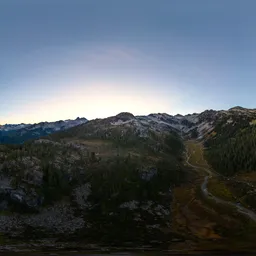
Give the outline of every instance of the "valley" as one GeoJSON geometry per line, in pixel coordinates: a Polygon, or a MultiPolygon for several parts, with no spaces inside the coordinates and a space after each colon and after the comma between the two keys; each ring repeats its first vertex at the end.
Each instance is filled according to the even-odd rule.
{"type": "MultiPolygon", "coordinates": [[[[194,244],[195,248],[199,248],[225,250],[229,251],[230,249],[238,251],[242,249],[241,244],[241,240],[237,235],[242,233],[246,236],[247,242],[252,241],[256,236],[256,216],[254,212],[238,204],[234,199],[235,198],[223,183],[220,187],[218,178],[220,175],[212,170],[204,159],[203,154],[203,147],[201,143],[193,140],[186,141],[187,152],[186,153],[186,164],[192,167],[196,174],[196,179],[192,184],[182,188],[178,188],[175,192],[176,199],[173,206],[176,209],[174,218],[175,226],[179,228],[183,227],[182,232],[187,232],[188,235],[196,236],[201,241],[196,245],[194,244]],[[209,188],[209,184],[214,178],[214,190],[209,188]]],[[[248,248],[253,249],[255,245],[251,244],[248,248]]]]}
{"type": "Polygon", "coordinates": [[[188,147],[188,154],[186,162],[188,165],[194,168],[199,171],[205,172],[207,175],[204,179],[203,183],[201,185],[201,190],[204,195],[205,196],[212,199],[218,204],[223,204],[237,209],[237,211],[247,216],[256,223],[256,214],[252,211],[242,206],[238,203],[232,202],[234,198],[235,198],[225,186],[226,185],[222,184],[222,188],[218,187],[217,183],[221,181],[215,180],[216,185],[214,186],[222,190],[220,193],[219,192],[217,188],[216,192],[219,193],[222,198],[217,197],[213,194],[209,192],[208,188],[208,184],[211,179],[215,176],[219,176],[220,175],[215,173],[217,172],[212,172],[209,167],[203,160],[203,152],[202,145],[199,143],[193,142],[189,142],[187,143],[188,147]],[[191,162],[190,159],[193,154],[197,155],[197,154],[201,155],[202,163],[198,162],[199,161],[193,162],[191,162]],[[192,147],[188,145],[192,143],[192,144],[195,144],[192,151],[190,148],[192,147]],[[230,199],[229,201],[223,199],[223,197],[230,199]],[[225,193],[221,193],[223,191],[223,189],[225,193]],[[202,167],[204,165],[207,167],[202,167]]]}
{"type": "MultiPolygon", "coordinates": [[[[256,111],[237,108],[224,111],[207,110],[199,114],[173,116],[166,114],[151,114],[147,116],[135,116],[126,112],[107,118],[88,121],[78,120],[78,125],[56,131],[56,127],[47,134],[43,133],[39,138],[29,139],[23,143],[7,143],[0,145],[0,167],[1,173],[0,186],[0,230],[3,249],[5,244],[21,244],[25,241],[33,241],[36,247],[50,248],[52,246],[76,246],[84,250],[91,248],[125,248],[129,251],[133,248],[189,251],[212,250],[253,250],[256,233],[253,148],[254,142],[254,125],[253,121],[256,117],[256,111]],[[242,149],[248,152],[250,158],[233,148],[233,143],[240,143],[241,137],[245,138],[242,149]],[[232,169],[226,162],[226,157],[233,157],[239,164],[240,170],[232,169]],[[225,168],[219,168],[219,162],[223,162],[225,168]],[[252,138],[249,143],[248,137],[252,138]]],[[[18,125],[17,135],[21,129],[18,125]]]]}

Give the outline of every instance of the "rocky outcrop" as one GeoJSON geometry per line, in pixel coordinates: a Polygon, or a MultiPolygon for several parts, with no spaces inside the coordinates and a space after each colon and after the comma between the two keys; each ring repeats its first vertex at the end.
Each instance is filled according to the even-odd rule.
{"type": "Polygon", "coordinates": [[[140,172],[140,176],[142,180],[149,181],[155,176],[157,175],[157,169],[155,168],[148,168],[150,169],[146,169],[140,172]]]}
{"type": "Polygon", "coordinates": [[[74,215],[74,211],[70,204],[64,203],[59,203],[52,206],[42,209],[39,214],[35,214],[30,216],[25,216],[23,219],[24,224],[30,226],[34,228],[41,228],[51,232],[60,234],[61,233],[72,233],[79,229],[83,228],[84,224],[85,224],[84,220],[80,217],[75,217],[74,215]]]}
{"type": "Polygon", "coordinates": [[[44,200],[43,196],[38,195],[35,191],[33,192],[25,192],[22,188],[14,189],[10,187],[9,188],[5,187],[7,188],[0,188],[0,210],[7,210],[11,208],[13,210],[11,211],[20,212],[24,212],[37,211],[38,209],[42,204],[44,200]]]}
{"type": "Polygon", "coordinates": [[[85,223],[82,217],[75,217],[73,208],[69,204],[65,203],[59,203],[52,206],[46,208],[42,208],[39,213],[26,215],[15,214],[9,215],[0,215],[0,233],[15,236],[19,236],[23,234],[28,226],[35,230],[45,231],[48,236],[52,234],[71,234],[80,229],[84,227],[85,223]]]}
{"type": "Polygon", "coordinates": [[[91,206],[87,199],[88,197],[91,193],[91,187],[90,183],[87,183],[83,185],[76,188],[73,193],[74,201],[77,205],[78,208],[84,210],[90,208],[91,206]]]}

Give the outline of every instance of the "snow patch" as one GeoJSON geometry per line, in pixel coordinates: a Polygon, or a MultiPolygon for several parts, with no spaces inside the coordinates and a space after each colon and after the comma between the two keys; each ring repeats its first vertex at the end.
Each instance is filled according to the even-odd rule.
{"type": "Polygon", "coordinates": [[[112,123],[110,124],[115,126],[127,124],[133,122],[133,119],[125,121],[123,121],[119,119],[119,120],[115,122],[110,122],[112,123]]]}
{"type": "Polygon", "coordinates": [[[212,131],[214,128],[209,122],[205,122],[201,123],[198,127],[198,131],[201,136],[208,132],[212,131]]]}

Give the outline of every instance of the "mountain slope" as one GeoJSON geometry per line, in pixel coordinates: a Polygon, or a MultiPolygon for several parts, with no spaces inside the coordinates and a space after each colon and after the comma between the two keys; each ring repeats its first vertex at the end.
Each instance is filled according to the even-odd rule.
{"type": "MultiPolygon", "coordinates": [[[[256,110],[239,107],[235,107],[228,110],[222,110],[218,111],[212,110],[207,110],[198,114],[180,115],[172,116],[165,113],[151,114],[147,116],[135,116],[130,113],[121,113],[115,116],[103,119],[96,119],[88,122],[83,118],[74,120],[70,120],[47,123],[48,122],[31,125],[24,124],[16,125],[5,125],[0,127],[0,143],[23,143],[28,140],[37,138],[58,132],[55,137],[54,135],[50,138],[57,139],[65,138],[65,140],[84,139],[98,139],[111,140],[116,143],[128,146],[135,144],[142,147],[144,139],[148,139],[148,148],[150,144],[152,151],[160,143],[151,139],[156,135],[160,141],[162,135],[170,131],[178,133],[185,139],[196,138],[203,141],[207,151],[207,157],[211,165],[216,169],[222,168],[221,172],[234,174],[239,170],[252,170],[256,168],[253,160],[245,160],[238,156],[242,151],[249,152],[251,147],[248,143],[240,143],[239,137],[243,136],[248,137],[253,137],[252,130],[250,127],[254,127],[256,116],[256,110]],[[243,146],[241,150],[239,146],[235,146],[234,139],[243,146]],[[235,159],[232,163],[227,159],[235,159]],[[232,148],[239,150],[235,152],[232,148]],[[244,131],[242,136],[240,131],[244,131]],[[234,169],[232,165],[237,165],[234,169]],[[240,160],[236,162],[239,157],[240,160]]],[[[247,158],[254,159],[253,153],[247,154],[247,158]]]]}
{"type": "Polygon", "coordinates": [[[212,189],[217,193],[223,195],[230,191],[234,199],[245,207],[254,211],[256,211],[256,193],[255,189],[256,185],[256,157],[255,153],[256,139],[256,109],[247,109],[239,107],[235,107],[225,111],[219,111],[203,112],[199,117],[202,123],[197,125],[199,128],[203,122],[205,125],[206,129],[201,131],[197,128],[198,134],[200,133],[199,140],[203,142],[205,148],[204,151],[207,161],[214,170],[219,174],[217,179],[213,182],[212,189]]]}
{"type": "Polygon", "coordinates": [[[240,107],[236,107],[226,111],[215,112],[211,115],[204,116],[204,120],[207,120],[210,129],[201,137],[207,150],[206,155],[209,162],[216,170],[226,175],[233,175],[240,171],[252,171],[256,170],[256,158],[253,150],[255,143],[255,130],[256,110],[245,109],[240,107]]]}
{"type": "Polygon", "coordinates": [[[104,119],[98,119],[40,139],[18,146],[5,145],[0,148],[1,165],[0,170],[2,177],[0,184],[1,211],[12,213],[0,218],[0,232],[6,236],[18,238],[22,237],[45,238],[54,237],[80,240],[90,243],[105,245],[131,246],[138,245],[164,246],[169,243],[170,238],[177,239],[183,237],[171,229],[171,215],[170,203],[172,199],[172,189],[186,182],[189,175],[182,161],[183,145],[178,134],[168,125],[156,122],[150,127],[147,122],[128,113],[121,113],[116,116],[104,119]],[[33,232],[26,232],[30,228],[33,232]]]}

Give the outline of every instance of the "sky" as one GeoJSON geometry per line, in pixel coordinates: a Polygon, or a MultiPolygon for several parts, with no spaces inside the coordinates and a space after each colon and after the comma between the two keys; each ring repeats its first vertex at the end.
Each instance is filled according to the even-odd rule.
{"type": "Polygon", "coordinates": [[[0,0],[0,124],[11,123],[33,123],[43,121],[51,121],[84,117],[90,119],[107,117],[124,111],[139,115],[146,115],[152,113],[184,114],[198,112],[208,109],[227,109],[237,105],[250,108],[256,108],[256,29],[255,0],[111,0],[0,0]]]}

